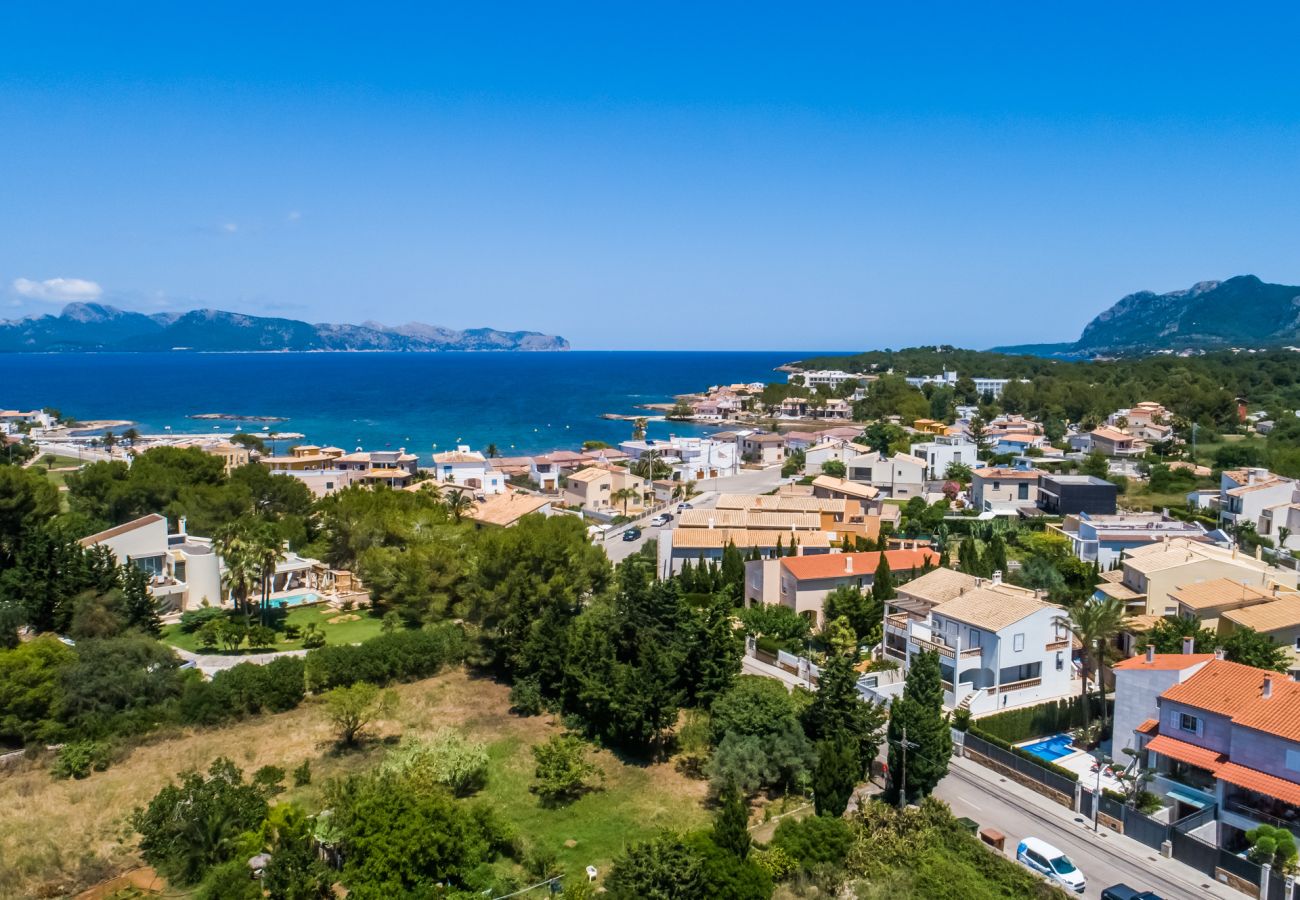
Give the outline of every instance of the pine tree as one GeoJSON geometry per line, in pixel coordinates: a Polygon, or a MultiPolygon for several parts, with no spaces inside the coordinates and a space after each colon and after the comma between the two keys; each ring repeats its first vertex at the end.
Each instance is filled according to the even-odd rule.
{"type": "Polygon", "coordinates": [[[857,764],[854,769],[855,779],[864,774],[877,755],[884,718],[883,707],[864,700],[857,690],[857,675],[848,656],[834,655],[822,668],[818,678],[818,689],[804,715],[804,725],[809,737],[814,740],[828,740],[844,737],[853,742],[857,752],[857,764]]]}
{"type": "Polygon", "coordinates": [[[1001,534],[995,534],[989,543],[983,567],[991,577],[992,572],[1001,572],[1004,576],[1007,572],[1007,559],[1006,544],[1001,534]]]}
{"type": "Polygon", "coordinates": [[[882,552],[874,575],[871,592],[874,599],[881,604],[896,597],[897,593],[893,577],[886,554],[882,552]]]}
{"type": "Polygon", "coordinates": [[[943,689],[938,653],[927,651],[912,656],[902,696],[891,703],[888,729],[890,782],[886,794],[890,802],[897,802],[901,790],[909,802],[928,796],[946,773],[952,746],[950,725],[943,711],[943,689]],[[900,784],[903,777],[903,736],[906,730],[906,785],[900,784]]]}
{"type": "Polygon", "coordinates": [[[678,577],[682,593],[687,594],[695,593],[697,589],[694,568],[691,566],[690,559],[684,560],[680,571],[678,577]]]}
{"type": "Polygon", "coordinates": [[[733,782],[728,782],[719,795],[719,810],[712,829],[712,841],[718,847],[733,853],[742,860],[747,858],[750,850],[751,838],[748,829],[748,811],[739,790],[733,782]]]}
{"type": "Polygon", "coordinates": [[[128,564],[122,567],[123,614],[128,627],[136,629],[156,637],[161,634],[162,624],[158,614],[155,600],[149,591],[146,573],[137,566],[128,564]]]}
{"type": "Polygon", "coordinates": [[[847,735],[839,735],[832,739],[819,742],[817,746],[817,761],[813,776],[813,786],[816,814],[820,816],[842,817],[857,785],[857,775],[859,771],[858,749],[847,735]]]}

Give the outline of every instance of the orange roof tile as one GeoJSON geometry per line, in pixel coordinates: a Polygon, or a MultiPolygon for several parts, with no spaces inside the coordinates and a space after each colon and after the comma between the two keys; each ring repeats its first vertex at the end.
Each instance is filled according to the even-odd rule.
{"type": "Polygon", "coordinates": [[[1236,763],[1226,762],[1216,772],[1217,777],[1231,784],[1275,798],[1294,805],[1300,805],[1300,785],[1282,778],[1254,770],[1236,763]]]}
{"type": "Polygon", "coordinates": [[[1155,732],[1158,727],[1158,720],[1154,719],[1147,719],[1136,728],[1135,731],[1142,734],[1150,734],[1155,732]]]}
{"type": "Polygon", "coordinates": [[[1111,668],[1115,670],[1125,671],[1130,670],[1147,670],[1170,671],[1184,669],[1199,663],[1204,663],[1214,659],[1214,654],[1210,653],[1191,654],[1175,653],[1156,653],[1153,662],[1148,663],[1144,654],[1129,658],[1115,664],[1111,668]]]}
{"type": "Polygon", "coordinates": [[[1162,735],[1157,735],[1146,744],[1147,749],[1181,762],[1211,771],[1216,773],[1226,760],[1225,755],[1212,750],[1181,741],[1162,735]]]}
{"type": "MultiPolygon", "coordinates": [[[[782,566],[799,580],[832,578],[850,575],[874,575],[880,561],[881,551],[822,554],[791,557],[782,560],[782,566]],[[852,569],[848,569],[851,560],[852,569]]],[[[939,555],[929,550],[906,549],[885,551],[886,558],[892,571],[906,570],[923,567],[928,562],[937,564],[939,555]]]]}
{"type": "Polygon", "coordinates": [[[1161,698],[1230,718],[1233,723],[1291,740],[1300,741],[1300,683],[1293,682],[1281,674],[1223,660],[1213,660],[1185,681],[1166,690],[1161,698]],[[1272,676],[1272,696],[1266,700],[1262,695],[1265,676],[1272,676]]]}

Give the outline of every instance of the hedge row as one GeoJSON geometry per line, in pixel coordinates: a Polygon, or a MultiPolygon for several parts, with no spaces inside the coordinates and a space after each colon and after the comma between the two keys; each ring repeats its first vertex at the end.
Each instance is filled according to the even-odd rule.
{"type": "Polygon", "coordinates": [[[305,672],[307,689],[318,692],[363,681],[383,685],[396,681],[407,681],[433,676],[447,664],[463,660],[466,649],[466,639],[461,627],[448,623],[430,629],[392,632],[355,645],[331,645],[310,651],[306,657],[305,672]]]}
{"type": "MultiPolygon", "coordinates": [[[[977,727],[983,732],[994,735],[1005,741],[1015,743],[1056,734],[1086,725],[1082,698],[1070,697],[1038,705],[1009,710],[980,718],[977,727]]],[[[1088,700],[1094,720],[1100,715],[1100,703],[1096,697],[1089,695],[1088,700]]]]}
{"type": "MultiPolygon", "coordinates": [[[[1043,759],[1022,749],[995,735],[982,731],[973,723],[967,732],[1000,748],[1008,751],[1039,766],[1077,783],[1079,779],[1078,774],[1052,762],[1043,759]]],[[[981,726],[985,720],[980,720],[981,726]]]]}

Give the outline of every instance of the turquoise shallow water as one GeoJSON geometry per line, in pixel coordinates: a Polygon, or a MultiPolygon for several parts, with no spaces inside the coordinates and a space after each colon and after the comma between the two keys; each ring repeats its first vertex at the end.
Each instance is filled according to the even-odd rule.
{"type": "MultiPolygon", "coordinates": [[[[573,447],[590,438],[615,443],[630,436],[631,423],[600,419],[602,413],[634,413],[636,404],[669,401],[673,395],[721,383],[783,380],[773,368],[808,354],[799,352],[630,352],[575,351],[555,353],[305,353],[227,354],[158,353],[0,355],[0,408],[53,406],[81,419],[133,419],[143,431],[201,432],[234,429],[235,422],[204,423],[185,417],[210,412],[287,418],[272,428],[305,433],[312,443],[372,449],[404,447],[425,457],[460,442],[479,447],[494,441],[505,456],[573,447]]],[[[709,432],[710,428],[679,423],[651,423],[650,437],[709,432]]],[[[243,423],[246,430],[262,431],[261,423],[243,423]]]]}

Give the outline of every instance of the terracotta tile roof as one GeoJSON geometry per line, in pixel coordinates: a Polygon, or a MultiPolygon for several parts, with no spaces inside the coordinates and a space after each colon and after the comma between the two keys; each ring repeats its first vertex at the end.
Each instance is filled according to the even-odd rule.
{"type": "Polygon", "coordinates": [[[1266,602],[1225,612],[1221,617],[1232,621],[1235,625],[1251,628],[1261,633],[1292,628],[1300,627],[1300,594],[1288,593],[1266,602]]]}
{"type": "Polygon", "coordinates": [[[470,518],[481,523],[500,526],[509,526],[525,515],[541,510],[552,502],[546,497],[514,491],[509,491],[501,494],[490,495],[483,501],[476,502],[469,514],[470,518]]]}
{"type": "Polygon", "coordinates": [[[1141,598],[1145,596],[1133,591],[1121,583],[1104,582],[1097,586],[1097,590],[1101,593],[1109,597],[1125,602],[1141,598]]]}
{"type": "Polygon", "coordinates": [[[1101,574],[1101,579],[1105,582],[1117,583],[1122,581],[1123,575],[1123,570],[1111,570],[1101,574]]]}
{"type": "MultiPolygon", "coordinates": [[[[854,577],[874,574],[879,565],[881,552],[869,552],[837,553],[786,558],[782,560],[781,566],[800,581],[840,577],[854,577]]],[[[892,571],[906,571],[915,568],[920,569],[928,562],[937,563],[939,555],[929,550],[906,549],[885,551],[885,556],[892,571]]]]}
{"type": "Polygon", "coordinates": [[[1214,772],[1218,771],[1227,758],[1224,754],[1163,735],[1157,735],[1146,744],[1147,749],[1181,762],[1214,772]]]}
{"type": "Polygon", "coordinates": [[[1224,577],[1202,582],[1181,586],[1170,592],[1171,597],[1192,610],[1200,610],[1228,604],[1272,599],[1273,595],[1269,592],[1224,577]]]}
{"type": "Polygon", "coordinates": [[[1213,653],[1194,653],[1190,654],[1174,653],[1156,653],[1151,663],[1147,662],[1144,654],[1129,658],[1115,664],[1110,668],[1121,671],[1143,670],[1156,671],[1166,671],[1181,670],[1199,664],[1207,663],[1215,658],[1213,653]]]}
{"type": "Polygon", "coordinates": [[[1275,476],[1268,479],[1228,490],[1226,493],[1232,496],[1239,496],[1260,490],[1277,487],[1283,485],[1290,485],[1295,486],[1293,481],[1275,476]]]}
{"type": "Polygon", "coordinates": [[[610,475],[610,470],[598,467],[590,467],[578,471],[568,475],[566,480],[587,483],[593,482],[603,477],[610,475]]]}
{"type": "Polygon", "coordinates": [[[78,542],[84,547],[89,547],[109,539],[128,533],[137,529],[156,522],[165,520],[164,516],[157,514],[149,514],[142,517],[83,538],[78,542]]]}
{"type": "Polygon", "coordinates": [[[927,602],[932,605],[937,605],[958,596],[963,590],[973,589],[978,581],[975,577],[949,568],[938,568],[898,587],[899,595],[916,598],[927,602]]]}
{"type": "Polygon", "coordinates": [[[849,496],[862,499],[874,499],[879,493],[878,489],[871,485],[827,475],[819,475],[812,482],[813,487],[842,493],[849,496]]]}
{"type": "Polygon", "coordinates": [[[1146,734],[1154,733],[1158,727],[1158,720],[1154,719],[1147,719],[1138,726],[1135,730],[1137,733],[1146,734]]]}
{"type": "Polygon", "coordinates": [[[757,495],[725,493],[720,495],[715,505],[715,509],[763,509],[771,511],[792,512],[845,512],[846,499],[818,498],[810,496],[775,495],[757,495]]]}
{"type": "Polygon", "coordinates": [[[1282,778],[1255,770],[1232,762],[1226,762],[1215,771],[1217,777],[1231,784],[1275,798],[1294,805],[1300,805],[1300,785],[1282,778]]]}
{"type": "Polygon", "coordinates": [[[1186,681],[1167,689],[1161,698],[1230,718],[1234,724],[1300,742],[1300,684],[1289,680],[1284,675],[1223,660],[1213,660],[1186,681]],[[1266,699],[1262,697],[1264,678],[1272,676],[1272,696],[1266,699]]]}
{"type": "Polygon", "coordinates": [[[454,463],[485,463],[486,459],[482,453],[475,451],[448,451],[432,455],[432,461],[437,464],[454,463]]]}
{"type": "Polygon", "coordinates": [[[822,531],[804,531],[793,534],[777,530],[757,530],[713,528],[679,528],[672,531],[674,549],[715,549],[724,547],[730,542],[741,548],[773,548],[779,538],[783,547],[789,547],[793,536],[799,547],[806,549],[826,549],[831,545],[830,534],[822,531]]]}
{"type": "Polygon", "coordinates": [[[1157,614],[1138,614],[1127,617],[1124,621],[1124,629],[1129,632],[1138,633],[1149,631],[1155,625],[1164,619],[1164,616],[1157,614]]]}
{"type": "Polygon", "coordinates": [[[932,614],[975,626],[991,632],[996,632],[1045,609],[1060,611],[1060,607],[1029,596],[1004,590],[1005,584],[972,589],[935,607],[932,614]]]}
{"type": "Polygon", "coordinates": [[[1134,435],[1128,434],[1113,428],[1103,426],[1091,431],[1090,435],[1114,442],[1137,440],[1134,435]]]}
{"type": "Polygon", "coordinates": [[[714,528],[781,529],[787,530],[810,531],[821,530],[821,516],[816,513],[787,512],[750,509],[697,509],[682,511],[679,516],[679,525],[684,528],[709,528],[711,522],[714,528]]]}

